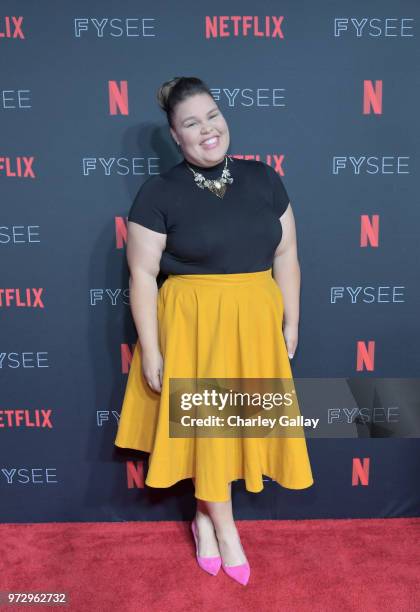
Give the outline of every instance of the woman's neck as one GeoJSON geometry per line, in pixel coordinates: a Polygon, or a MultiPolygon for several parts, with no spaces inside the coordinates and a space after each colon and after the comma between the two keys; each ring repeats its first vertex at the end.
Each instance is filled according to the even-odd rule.
{"type": "Polygon", "coordinates": [[[188,160],[184,156],[184,163],[190,166],[194,170],[203,174],[207,174],[220,173],[222,172],[225,166],[226,162],[226,154],[221,161],[210,165],[205,166],[194,163],[188,160]]]}

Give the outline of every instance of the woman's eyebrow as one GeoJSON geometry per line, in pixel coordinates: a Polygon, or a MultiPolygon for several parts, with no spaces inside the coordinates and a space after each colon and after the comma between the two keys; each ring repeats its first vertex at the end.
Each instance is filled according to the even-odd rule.
{"type": "MultiPolygon", "coordinates": [[[[197,117],[193,116],[190,116],[186,118],[181,122],[183,123],[189,119],[194,119],[197,117]]],[[[215,107],[211,109],[207,112],[207,115],[213,111],[218,109],[219,108],[215,107]]]]}

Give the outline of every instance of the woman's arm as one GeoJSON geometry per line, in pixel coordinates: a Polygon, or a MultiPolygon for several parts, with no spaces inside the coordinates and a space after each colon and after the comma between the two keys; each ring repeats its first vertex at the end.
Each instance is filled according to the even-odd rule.
{"type": "Polygon", "coordinates": [[[155,391],[161,391],[162,357],[160,352],[158,336],[157,301],[158,289],[156,279],[159,272],[161,256],[166,244],[166,234],[159,233],[133,222],[128,222],[127,253],[127,259],[130,271],[129,287],[130,291],[130,306],[142,351],[142,364],[143,372],[148,383],[155,391]]]}
{"type": "Polygon", "coordinates": [[[283,233],[282,238],[274,254],[273,269],[273,276],[280,288],[283,297],[284,309],[284,324],[283,331],[287,346],[289,357],[293,357],[296,349],[298,338],[298,329],[300,310],[300,291],[301,275],[297,252],[297,245],[295,221],[291,205],[289,205],[284,213],[280,218],[281,220],[283,233]]]}

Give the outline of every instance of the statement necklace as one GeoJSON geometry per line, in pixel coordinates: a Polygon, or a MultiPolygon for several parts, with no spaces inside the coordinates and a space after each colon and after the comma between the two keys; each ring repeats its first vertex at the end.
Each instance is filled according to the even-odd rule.
{"type": "Polygon", "coordinates": [[[222,173],[221,177],[217,179],[209,179],[205,178],[202,174],[196,171],[187,164],[188,168],[192,171],[194,175],[194,179],[197,186],[202,189],[207,188],[216,195],[221,198],[225,195],[226,189],[226,185],[233,183],[233,178],[231,177],[229,169],[227,168],[228,156],[226,156],[225,166],[222,173]]]}

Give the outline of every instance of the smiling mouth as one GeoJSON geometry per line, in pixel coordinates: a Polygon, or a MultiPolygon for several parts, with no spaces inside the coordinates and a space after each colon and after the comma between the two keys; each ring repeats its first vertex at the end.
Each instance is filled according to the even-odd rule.
{"type": "Polygon", "coordinates": [[[201,142],[201,145],[206,145],[215,144],[218,140],[219,137],[218,136],[214,136],[206,140],[201,142]]]}

